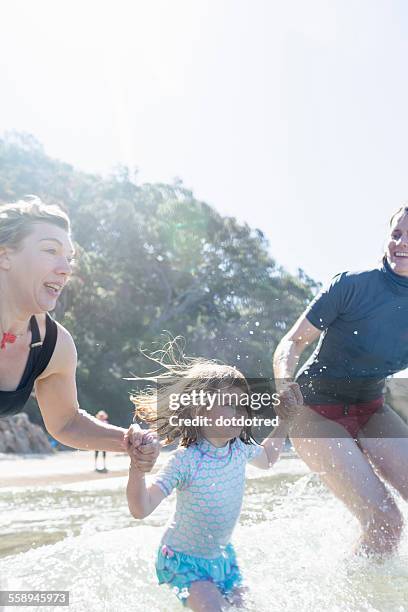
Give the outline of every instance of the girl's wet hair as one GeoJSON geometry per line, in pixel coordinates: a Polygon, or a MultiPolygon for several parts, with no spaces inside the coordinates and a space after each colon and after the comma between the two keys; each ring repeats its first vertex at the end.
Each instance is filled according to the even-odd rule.
{"type": "Polygon", "coordinates": [[[32,230],[34,225],[38,223],[49,223],[58,226],[70,234],[70,221],[63,209],[56,205],[48,205],[43,202],[36,196],[30,195],[19,201],[14,203],[0,205],[0,246],[19,249],[23,240],[29,235],[32,230]]]}
{"type": "MultiPolygon", "coordinates": [[[[179,398],[182,393],[190,394],[192,391],[217,392],[221,390],[226,392],[233,387],[241,389],[245,393],[249,393],[249,386],[243,374],[234,367],[226,365],[210,359],[186,357],[183,352],[184,346],[184,340],[178,337],[166,344],[163,349],[146,356],[157,364],[164,373],[157,376],[145,377],[139,380],[154,382],[154,386],[149,385],[147,389],[133,394],[130,399],[135,404],[135,417],[149,424],[152,430],[157,432],[158,436],[169,444],[179,439],[179,445],[187,447],[196,442],[200,437],[200,431],[198,427],[185,425],[183,420],[195,417],[202,406],[180,406],[175,409],[170,408],[170,398],[176,394],[179,398]],[[178,425],[170,424],[170,416],[177,416],[178,425]]],[[[252,443],[253,439],[250,426],[244,426],[239,438],[245,443],[252,443]]]]}

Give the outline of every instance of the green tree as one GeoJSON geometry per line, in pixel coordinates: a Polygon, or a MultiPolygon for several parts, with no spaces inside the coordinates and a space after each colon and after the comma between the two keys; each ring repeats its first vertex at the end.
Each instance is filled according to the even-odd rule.
{"type": "Polygon", "coordinates": [[[78,384],[81,406],[91,412],[104,408],[115,423],[128,424],[132,410],[127,396],[133,384],[122,379],[133,374],[144,375],[153,368],[139,349],[161,346],[164,332],[185,337],[187,354],[216,358],[235,366],[251,377],[269,377],[271,373],[271,357],[278,341],[304,308],[319,286],[300,269],[296,277],[286,272],[270,255],[272,249],[262,232],[232,218],[223,216],[205,203],[198,201],[178,180],[171,184],[137,184],[137,174],[120,166],[108,179],[81,172],[69,165],[48,157],[39,143],[31,135],[12,133],[0,140],[0,200],[11,201],[33,192],[47,202],[63,203],[70,215],[78,251],[78,262],[75,275],[59,304],[56,316],[72,333],[78,348],[78,384]]]}

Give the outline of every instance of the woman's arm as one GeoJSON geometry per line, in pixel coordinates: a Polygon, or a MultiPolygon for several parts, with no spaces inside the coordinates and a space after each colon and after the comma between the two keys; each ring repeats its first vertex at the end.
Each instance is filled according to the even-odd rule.
{"type": "Polygon", "coordinates": [[[132,458],[130,466],[127,488],[127,498],[129,510],[134,518],[138,519],[142,519],[150,515],[166,496],[159,486],[153,484],[146,487],[145,477],[144,473],[139,468],[132,458]]]}
{"type": "Polygon", "coordinates": [[[90,450],[125,451],[124,439],[125,429],[104,423],[79,409],[75,376],[77,363],[76,349],[71,335],[59,325],[57,343],[52,360],[42,376],[37,379],[35,386],[36,396],[46,429],[55,439],[68,446],[81,449],[90,450]]]}
{"type": "Polygon", "coordinates": [[[292,380],[302,354],[306,347],[316,340],[322,331],[314,326],[303,314],[283,338],[278,345],[275,351],[273,359],[273,367],[275,378],[277,381],[284,381],[292,380]]]}
{"type": "MultiPolygon", "coordinates": [[[[87,450],[101,450],[122,452],[126,451],[130,442],[136,447],[142,444],[144,432],[133,425],[125,440],[126,430],[110,424],[106,424],[79,409],[75,376],[77,363],[77,357],[75,345],[69,332],[59,324],[57,343],[52,360],[42,376],[37,379],[35,387],[37,399],[46,429],[55,439],[68,446],[75,448],[87,450]]],[[[159,453],[159,447],[157,442],[151,442],[138,452],[144,455],[144,464],[143,469],[148,472],[153,466],[159,453]]]]}
{"type": "Polygon", "coordinates": [[[276,390],[280,393],[281,401],[279,405],[275,407],[276,413],[283,419],[289,419],[294,417],[299,408],[303,403],[303,398],[299,385],[292,381],[301,356],[306,347],[315,341],[322,331],[315,327],[303,314],[289,331],[282,339],[276,348],[273,359],[273,367],[275,378],[275,384],[276,390]]]}

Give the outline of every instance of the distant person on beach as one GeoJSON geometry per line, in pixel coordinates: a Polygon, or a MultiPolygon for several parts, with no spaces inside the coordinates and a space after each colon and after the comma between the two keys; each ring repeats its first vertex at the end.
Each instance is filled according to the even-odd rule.
{"type": "MultiPolygon", "coordinates": [[[[274,357],[274,370],[278,389],[293,377],[302,352],[320,336],[317,348],[297,374],[296,379],[304,399],[304,408],[292,423],[291,439],[298,454],[359,521],[363,533],[355,550],[367,553],[388,553],[395,550],[400,540],[403,526],[403,517],[386,482],[408,500],[408,426],[384,401],[385,378],[408,367],[408,207],[402,207],[391,217],[386,249],[381,265],[371,270],[336,274],[327,289],[320,292],[278,345],[274,357]]],[[[369,239],[363,226],[361,246],[369,239]]]]}
{"type": "MultiPolygon", "coordinates": [[[[94,456],[95,464],[95,471],[102,472],[107,472],[106,463],[106,451],[103,451],[95,450],[95,458],[94,456]],[[102,468],[98,468],[98,456],[100,452],[102,454],[103,462],[103,466],[102,468]]],[[[95,417],[105,423],[108,423],[108,420],[109,416],[105,411],[101,410],[96,413],[95,417]]]]}
{"type": "MultiPolygon", "coordinates": [[[[136,416],[149,424],[167,444],[179,440],[179,446],[148,487],[138,466],[131,458],[127,490],[127,495],[130,512],[137,519],[146,518],[175,488],[177,496],[176,509],[161,540],[156,561],[156,570],[159,583],[169,585],[178,598],[192,610],[218,612],[232,604],[241,608],[245,591],[235,551],[230,539],[235,525],[239,518],[244,490],[246,463],[250,463],[262,469],[268,469],[277,461],[284,444],[288,429],[288,421],[283,419],[261,446],[252,439],[249,427],[227,422],[236,417],[250,417],[251,413],[246,407],[249,388],[244,376],[235,368],[202,359],[186,360],[183,365],[166,365],[168,372],[158,379],[157,392],[150,394],[139,394],[133,398],[136,416]],[[174,405],[175,398],[193,392],[216,396],[212,404],[186,403],[185,396],[178,406],[174,405]]],[[[281,414],[289,417],[296,405],[281,408],[281,414]]]]}
{"type": "Polygon", "coordinates": [[[46,429],[53,437],[64,445],[86,450],[124,451],[131,442],[136,462],[141,459],[140,468],[147,471],[151,469],[159,453],[159,443],[150,437],[150,444],[142,444],[145,434],[136,424],[128,430],[104,423],[79,409],[75,377],[77,358],[75,345],[69,332],[61,325],[52,319],[48,313],[55,308],[57,300],[71,275],[74,249],[71,237],[69,219],[60,207],[44,205],[37,197],[30,197],[26,200],[0,207],[0,417],[14,414],[22,410],[34,388],[46,429]]]}

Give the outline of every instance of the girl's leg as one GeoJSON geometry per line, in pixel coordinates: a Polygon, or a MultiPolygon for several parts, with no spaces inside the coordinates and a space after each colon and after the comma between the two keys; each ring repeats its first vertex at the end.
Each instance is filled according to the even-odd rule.
{"type": "Polygon", "coordinates": [[[367,458],[353,439],[342,426],[319,415],[305,405],[293,424],[291,436],[295,449],[312,471],[317,472],[322,480],[335,495],[343,502],[359,521],[363,532],[359,544],[363,552],[372,553],[389,553],[398,545],[401,534],[403,521],[399,510],[384,484],[375,473],[367,458]]]}
{"type": "Polygon", "coordinates": [[[401,417],[389,407],[385,405],[372,416],[367,424],[359,431],[359,444],[379,474],[397,490],[404,499],[408,501],[408,427],[401,417]]]}
{"type": "Polygon", "coordinates": [[[103,451],[103,469],[106,470],[106,451],[103,451]]]}
{"type": "Polygon", "coordinates": [[[97,450],[95,450],[94,458],[95,466],[95,470],[97,470],[97,460],[99,451],[97,450]]]}
{"type": "Polygon", "coordinates": [[[250,590],[246,587],[236,587],[233,591],[228,597],[228,602],[236,608],[244,608],[246,603],[246,597],[250,590]]]}
{"type": "Polygon", "coordinates": [[[187,600],[188,607],[196,612],[222,612],[228,609],[229,605],[228,603],[214,583],[207,581],[198,581],[192,583],[189,590],[190,594],[187,600]]]}

